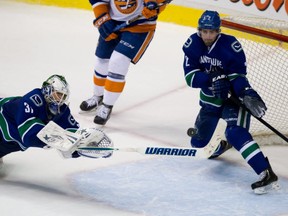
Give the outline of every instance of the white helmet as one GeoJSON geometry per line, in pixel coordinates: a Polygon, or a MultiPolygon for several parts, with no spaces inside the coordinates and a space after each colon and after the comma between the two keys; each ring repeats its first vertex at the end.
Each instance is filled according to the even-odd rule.
{"type": "Polygon", "coordinates": [[[69,86],[64,76],[58,75],[51,75],[47,80],[43,82],[42,87],[42,92],[46,101],[48,105],[48,107],[51,113],[55,115],[60,113],[60,108],[63,104],[67,102],[70,94],[69,86]]]}

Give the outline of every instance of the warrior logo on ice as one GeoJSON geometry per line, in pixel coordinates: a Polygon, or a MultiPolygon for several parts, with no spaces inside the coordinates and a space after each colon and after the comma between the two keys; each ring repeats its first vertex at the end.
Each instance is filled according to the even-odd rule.
{"type": "Polygon", "coordinates": [[[168,155],[183,156],[187,156],[194,157],[196,154],[197,150],[195,149],[187,149],[169,148],[161,148],[151,147],[147,147],[145,153],[145,154],[149,154],[154,155],[152,154],[161,155],[168,155]]]}

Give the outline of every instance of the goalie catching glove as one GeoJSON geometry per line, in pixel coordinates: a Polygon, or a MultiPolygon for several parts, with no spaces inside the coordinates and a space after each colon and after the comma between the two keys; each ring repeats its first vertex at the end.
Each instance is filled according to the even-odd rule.
{"type": "MultiPolygon", "coordinates": [[[[80,147],[92,147],[107,148],[111,148],[115,147],[111,139],[102,131],[96,128],[85,128],[83,129],[78,129],[76,133],[80,134],[82,137],[77,146],[80,147]]],[[[111,149],[111,151],[107,150],[85,150],[77,149],[78,154],[86,157],[95,158],[107,158],[112,156],[113,152],[111,149]]]]}
{"type": "Polygon", "coordinates": [[[103,151],[99,150],[90,152],[86,152],[78,149],[79,146],[86,147],[90,146],[103,147],[113,147],[113,143],[109,137],[102,131],[98,129],[94,128],[87,128],[79,129],[74,133],[65,130],[54,122],[50,121],[44,128],[38,132],[37,137],[44,143],[49,146],[58,150],[64,158],[72,158],[79,157],[79,155],[94,158],[99,158],[101,157],[106,158],[111,156],[113,152],[111,151],[103,151]]]}

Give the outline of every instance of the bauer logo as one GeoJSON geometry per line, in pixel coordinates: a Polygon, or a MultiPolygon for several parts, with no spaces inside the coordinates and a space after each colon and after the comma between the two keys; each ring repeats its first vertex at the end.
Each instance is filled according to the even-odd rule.
{"type": "Polygon", "coordinates": [[[191,149],[167,148],[161,148],[151,147],[147,147],[145,153],[145,154],[156,155],[164,155],[179,156],[183,156],[194,157],[196,155],[197,151],[196,149],[191,149]]]}

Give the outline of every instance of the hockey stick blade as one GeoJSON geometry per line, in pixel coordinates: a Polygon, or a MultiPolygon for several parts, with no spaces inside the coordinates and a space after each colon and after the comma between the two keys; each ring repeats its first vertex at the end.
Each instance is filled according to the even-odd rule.
{"type": "Polygon", "coordinates": [[[111,148],[111,147],[107,148],[92,146],[84,146],[78,147],[77,151],[90,153],[91,154],[96,153],[100,151],[111,151],[132,152],[136,152],[145,155],[179,157],[185,157],[202,159],[209,158],[215,151],[221,141],[226,128],[227,123],[224,120],[220,119],[218,123],[215,131],[209,143],[203,148],[185,148],[181,147],[161,146],[139,147],[115,147],[111,148]]]}

